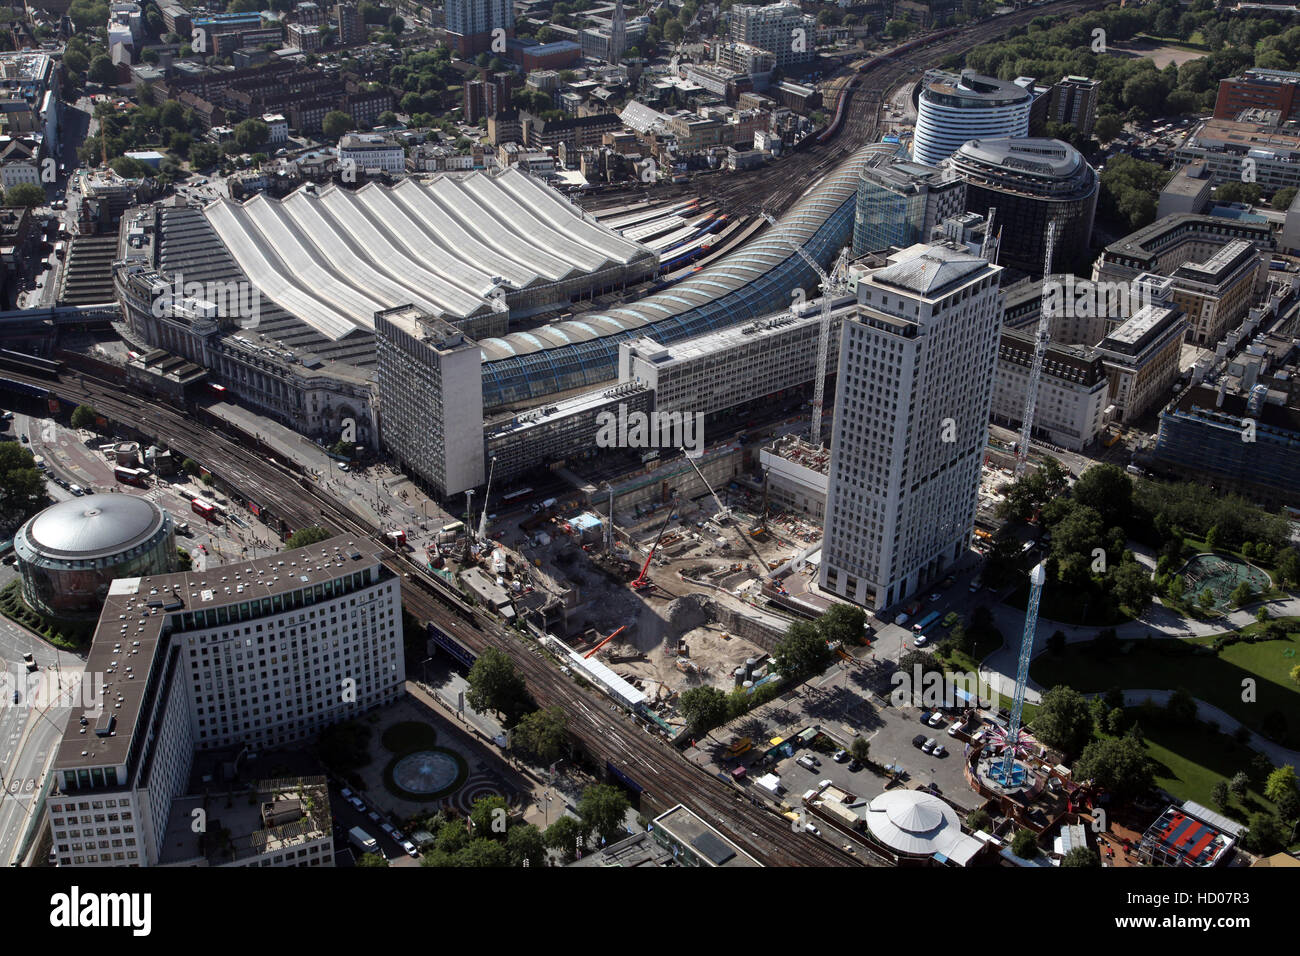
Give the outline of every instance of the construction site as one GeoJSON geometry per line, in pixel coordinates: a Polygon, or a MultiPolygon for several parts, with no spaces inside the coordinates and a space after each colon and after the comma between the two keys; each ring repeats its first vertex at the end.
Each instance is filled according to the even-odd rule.
{"type": "Polygon", "coordinates": [[[676,460],[653,470],[655,496],[633,494],[616,498],[613,524],[595,506],[609,503],[578,494],[531,504],[516,521],[496,520],[491,536],[479,535],[467,551],[463,528],[448,532],[430,556],[430,565],[508,621],[550,638],[547,644],[598,683],[626,683],[610,691],[614,697],[635,699],[669,731],[683,726],[675,705],[681,692],[707,684],[729,693],[738,688],[751,690],[770,680],[769,656],[795,616],[769,604],[764,592],[774,588],[769,579],[821,534],[814,522],[780,511],[763,520],[764,489],[761,477],[702,467],[694,459],[676,460]],[[704,473],[730,479],[719,494],[704,473]]]}

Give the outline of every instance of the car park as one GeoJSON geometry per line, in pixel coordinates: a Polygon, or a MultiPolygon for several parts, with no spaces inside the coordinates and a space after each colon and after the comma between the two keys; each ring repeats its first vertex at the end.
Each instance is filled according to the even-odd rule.
{"type": "Polygon", "coordinates": [[[932,753],[937,742],[936,742],[935,738],[928,738],[923,744],[921,748],[924,753],[932,753]]]}

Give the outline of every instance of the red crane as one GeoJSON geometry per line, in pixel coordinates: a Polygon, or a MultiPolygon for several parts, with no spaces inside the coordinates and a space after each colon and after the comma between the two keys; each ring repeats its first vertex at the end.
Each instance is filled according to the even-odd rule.
{"type": "Polygon", "coordinates": [[[597,653],[597,651],[625,629],[626,625],[623,625],[602,640],[594,647],[584,655],[584,659],[588,659],[597,653]]]}
{"type": "Polygon", "coordinates": [[[631,582],[631,587],[635,590],[642,590],[655,586],[646,576],[650,563],[665,532],[674,514],[675,502],[675,497],[668,510],[668,514],[643,565],[637,578],[631,582]]]}

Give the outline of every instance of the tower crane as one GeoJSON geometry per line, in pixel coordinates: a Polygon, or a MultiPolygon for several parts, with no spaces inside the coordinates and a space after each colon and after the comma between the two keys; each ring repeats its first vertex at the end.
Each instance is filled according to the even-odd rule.
{"type": "Polygon", "coordinates": [[[811,408],[810,440],[822,448],[821,425],[824,397],[824,387],[829,346],[831,299],[834,295],[842,293],[845,287],[844,279],[849,252],[848,248],[843,249],[829,275],[803,247],[781,233],[776,220],[771,214],[764,213],[764,218],[775,228],[782,238],[819,276],[822,294],[817,356],[814,381],[814,393],[811,408]]]}
{"type": "MultiPolygon", "coordinates": [[[[1044,296],[1036,334],[1034,355],[1028,380],[1026,398],[1022,418],[1022,425],[1014,472],[1016,479],[1020,478],[1026,469],[1037,396],[1045,354],[1050,340],[1050,319],[1046,296],[1044,296]]],[[[1044,282],[1050,273],[1056,235],[1056,221],[1048,223],[1044,263],[1044,282]]]]}
{"type": "Polygon", "coordinates": [[[477,535],[480,541],[487,541],[488,502],[489,502],[496,457],[494,455],[491,460],[488,483],[485,490],[484,499],[484,504],[477,531],[477,535]]]}

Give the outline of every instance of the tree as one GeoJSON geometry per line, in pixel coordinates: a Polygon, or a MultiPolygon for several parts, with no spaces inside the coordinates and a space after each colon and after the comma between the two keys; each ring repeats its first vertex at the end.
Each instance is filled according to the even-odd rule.
{"type": "Polygon", "coordinates": [[[1089,743],[1075,764],[1076,779],[1091,780],[1122,801],[1142,794],[1150,789],[1154,781],[1154,770],[1152,762],[1147,756],[1141,740],[1135,737],[1126,736],[1122,738],[1106,738],[1089,743]]]}
{"type": "Polygon", "coordinates": [[[589,831],[578,819],[568,815],[560,817],[543,832],[543,841],[546,847],[559,853],[565,862],[572,862],[576,857],[578,852],[586,850],[586,837],[589,831]]]}
{"type": "Polygon", "coordinates": [[[1124,471],[1115,465],[1103,464],[1088,469],[1078,478],[1073,488],[1073,497],[1080,504],[1093,509],[1100,516],[1104,526],[1121,525],[1131,513],[1132,481],[1124,471]]]}
{"type": "Polygon", "coordinates": [[[624,832],[624,819],[630,805],[626,794],[620,788],[607,784],[597,784],[585,789],[576,808],[580,818],[590,831],[594,831],[606,841],[610,841],[624,832]]]}
{"type": "Polygon", "coordinates": [[[1062,859],[1061,866],[1068,867],[1100,868],[1101,864],[1099,855],[1095,850],[1085,846],[1078,846],[1071,849],[1062,859]]]}
{"type": "Polygon", "coordinates": [[[1285,765],[1272,771],[1268,776],[1264,788],[1264,795],[1270,802],[1279,803],[1283,800],[1285,794],[1293,794],[1296,790],[1296,774],[1293,766],[1285,765]]]}
{"type": "Polygon", "coordinates": [[[44,507],[48,500],[44,476],[35,466],[34,457],[28,449],[16,442],[2,442],[0,446],[0,528],[10,531],[44,507]]]}
{"type": "Polygon", "coordinates": [[[1033,735],[1046,745],[1070,755],[1079,754],[1093,737],[1093,722],[1088,701],[1083,695],[1068,686],[1058,685],[1043,694],[1040,706],[1032,724],[1033,735]]]}
{"type": "Polygon", "coordinates": [[[188,474],[195,474],[199,472],[200,468],[199,464],[194,459],[186,457],[181,463],[181,470],[188,474]]]}
{"type": "Polygon", "coordinates": [[[772,656],[778,671],[785,677],[796,680],[822,671],[830,661],[832,654],[816,625],[801,621],[791,625],[782,639],[777,644],[772,656]]]}
{"type": "Polygon", "coordinates": [[[304,547],[326,540],[331,536],[330,532],[320,525],[311,525],[296,532],[289,537],[285,543],[286,550],[304,547]]]}
{"type": "Polygon", "coordinates": [[[109,56],[101,54],[91,60],[89,67],[88,77],[90,81],[107,86],[116,85],[118,77],[118,72],[116,67],[109,56]]]}
{"type": "Polygon", "coordinates": [[[1155,586],[1149,571],[1134,559],[1131,552],[1125,552],[1126,559],[1111,568],[1107,579],[1111,593],[1116,602],[1125,606],[1135,613],[1139,613],[1149,602],[1153,595],[1155,586]]]}
{"type": "Polygon", "coordinates": [[[543,764],[551,764],[563,755],[567,738],[566,729],[567,717],[562,707],[554,706],[524,715],[514,729],[512,746],[531,755],[543,764]]]}
{"type": "Polygon", "coordinates": [[[1219,780],[1214,785],[1211,791],[1211,797],[1214,804],[1221,810],[1225,809],[1228,804],[1230,792],[1227,782],[1223,780],[1219,780]]]}
{"type": "Polygon", "coordinates": [[[74,429],[90,429],[95,425],[97,416],[95,410],[89,405],[82,404],[77,406],[72,413],[71,418],[71,424],[74,429]]]}
{"type": "Polygon", "coordinates": [[[32,183],[20,183],[5,191],[4,203],[7,207],[36,207],[42,205],[45,201],[45,193],[41,187],[32,183]]]}
{"type": "Polygon", "coordinates": [[[1116,708],[1108,712],[1106,719],[1106,731],[1112,735],[1117,736],[1123,733],[1128,724],[1128,719],[1123,708],[1116,708]]]}
{"type": "Polygon", "coordinates": [[[508,803],[503,797],[494,794],[476,799],[471,807],[470,821],[473,826],[473,833],[476,838],[495,838],[499,835],[504,836],[504,822],[508,815],[508,803]],[[503,821],[502,828],[493,825],[498,821],[503,821]]]}
{"type": "Polygon", "coordinates": [[[1024,859],[1032,859],[1039,855],[1037,840],[1033,832],[1026,829],[1019,829],[1012,840],[1012,850],[1015,855],[1024,859]]]}
{"type": "Polygon", "coordinates": [[[73,73],[84,74],[88,68],[89,63],[87,58],[81,51],[74,49],[68,49],[65,53],[62,61],[65,68],[73,73]]]}
{"type": "Polygon", "coordinates": [[[338,110],[334,110],[327,113],[322,121],[322,134],[327,139],[337,139],[355,127],[353,117],[346,113],[338,110]]]}
{"type": "Polygon", "coordinates": [[[850,604],[837,603],[824,613],[816,622],[817,629],[827,643],[838,641],[843,646],[847,647],[860,643],[864,634],[868,615],[860,608],[850,604]]]}
{"type": "Polygon", "coordinates": [[[389,109],[380,113],[377,119],[378,125],[385,127],[396,125],[398,122],[397,114],[389,109]]]}
{"type": "Polygon", "coordinates": [[[1239,607],[1250,602],[1255,596],[1254,588],[1246,581],[1242,581],[1232,591],[1230,597],[1231,602],[1239,607]]]}
{"type": "Polygon", "coordinates": [[[242,152],[253,152],[269,141],[270,133],[268,125],[260,119],[251,118],[242,121],[234,127],[233,137],[242,152]]]}
{"type": "Polygon", "coordinates": [[[406,23],[403,17],[395,13],[388,19],[388,27],[391,32],[396,35],[402,34],[406,28],[406,23]]]}
{"type": "Polygon", "coordinates": [[[507,834],[505,848],[511,866],[518,867],[544,865],[546,857],[546,847],[543,835],[537,827],[531,824],[518,824],[511,827],[507,834]]]}
{"type": "Polygon", "coordinates": [[[1199,594],[1198,602],[1203,609],[1208,610],[1213,607],[1215,600],[1212,590],[1207,587],[1199,594]]]}
{"type": "Polygon", "coordinates": [[[1248,775],[1243,771],[1238,771],[1231,779],[1229,783],[1229,788],[1233,794],[1241,800],[1245,797],[1249,787],[1250,781],[1248,775]]]}
{"type": "Polygon", "coordinates": [[[686,719],[689,727],[697,734],[703,734],[727,720],[728,712],[727,696],[720,690],[711,686],[700,686],[680,693],[678,708],[686,719]]]}
{"type": "Polygon", "coordinates": [[[967,815],[966,822],[968,829],[972,832],[989,829],[991,825],[991,819],[987,811],[980,809],[976,809],[967,815]]]}
{"type": "Polygon", "coordinates": [[[1248,817],[1246,832],[1241,835],[1241,844],[1249,851],[1257,855],[1268,855],[1282,848],[1285,835],[1278,820],[1274,815],[1263,812],[1255,812],[1248,817]]]}
{"type": "Polygon", "coordinates": [[[488,648],[478,657],[467,676],[469,687],[466,700],[474,710],[493,710],[505,715],[507,724],[512,724],[520,712],[524,710],[527,694],[524,680],[517,672],[509,656],[497,648],[488,648]]]}
{"type": "Polygon", "coordinates": [[[856,737],[850,745],[849,752],[852,758],[863,764],[869,763],[870,745],[868,740],[862,737],[856,737]]]}
{"type": "Polygon", "coordinates": [[[374,852],[360,854],[356,860],[357,867],[388,867],[389,863],[381,853],[374,852]]]}
{"type": "Polygon", "coordinates": [[[1170,695],[1165,706],[1166,711],[1172,721],[1189,727],[1195,722],[1197,715],[1197,703],[1191,694],[1186,688],[1178,687],[1170,695]]]}
{"type": "Polygon", "coordinates": [[[680,22],[676,20],[670,20],[664,27],[664,37],[671,43],[679,43],[683,38],[685,31],[680,22]]]}

